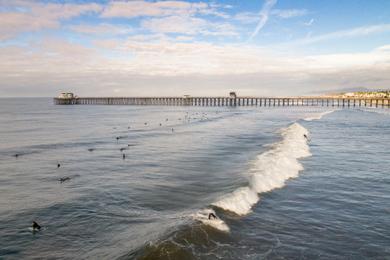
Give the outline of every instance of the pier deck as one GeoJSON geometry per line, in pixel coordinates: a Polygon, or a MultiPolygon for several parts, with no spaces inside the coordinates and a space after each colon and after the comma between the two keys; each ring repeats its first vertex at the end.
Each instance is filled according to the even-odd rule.
{"type": "Polygon", "coordinates": [[[262,107],[281,106],[316,106],[339,107],[377,107],[390,108],[390,98],[347,98],[325,97],[286,97],[282,98],[276,97],[237,97],[233,98],[229,97],[73,97],[71,98],[54,98],[54,104],[59,105],[140,105],[175,106],[252,106],[262,107]]]}

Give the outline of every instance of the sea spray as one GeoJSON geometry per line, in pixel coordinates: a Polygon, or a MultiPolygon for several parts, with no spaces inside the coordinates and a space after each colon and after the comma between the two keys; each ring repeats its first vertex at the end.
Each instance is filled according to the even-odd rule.
{"type": "Polygon", "coordinates": [[[252,206],[259,201],[258,193],[268,192],[276,188],[280,188],[285,185],[285,181],[298,176],[299,171],[304,169],[297,159],[310,156],[309,146],[305,137],[309,135],[308,131],[298,123],[294,123],[281,131],[282,140],[272,145],[270,150],[257,156],[249,172],[249,186],[240,188],[231,193],[226,195],[215,202],[212,205],[235,213],[239,215],[247,215],[251,210],[252,206]]]}

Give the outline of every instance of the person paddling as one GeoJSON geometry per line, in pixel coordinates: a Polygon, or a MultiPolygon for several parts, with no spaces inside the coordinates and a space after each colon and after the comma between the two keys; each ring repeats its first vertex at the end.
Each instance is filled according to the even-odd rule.
{"type": "Polygon", "coordinates": [[[32,226],[33,231],[40,230],[41,228],[41,227],[37,222],[33,221],[32,226]]]}

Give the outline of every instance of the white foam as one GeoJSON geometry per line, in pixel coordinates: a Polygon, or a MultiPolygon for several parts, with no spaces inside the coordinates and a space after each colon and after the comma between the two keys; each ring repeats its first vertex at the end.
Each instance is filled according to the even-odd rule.
{"type": "Polygon", "coordinates": [[[294,123],[281,131],[283,139],[279,142],[272,145],[270,150],[259,155],[254,162],[249,172],[249,186],[240,188],[216,201],[212,205],[235,213],[239,215],[247,215],[251,210],[252,206],[259,201],[258,193],[268,192],[276,188],[280,188],[284,186],[286,181],[291,178],[297,177],[300,171],[304,169],[297,159],[310,156],[309,146],[304,135],[308,136],[308,131],[298,123],[294,123]]]}
{"type": "Polygon", "coordinates": [[[253,205],[258,202],[259,198],[257,193],[248,187],[242,187],[227,195],[219,200],[219,201],[212,203],[212,205],[222,208],[227,209],[239,215],[244,215],[250,212],[252,205],[253,205]]]}
{"type": "Polygon", "coordinates": [[[326,115],[334,112],[336,110],[330,110],[332,111],[327,111],[313,115],[304,119],[306,121],[320,120],[322,117],[326,115]]]}

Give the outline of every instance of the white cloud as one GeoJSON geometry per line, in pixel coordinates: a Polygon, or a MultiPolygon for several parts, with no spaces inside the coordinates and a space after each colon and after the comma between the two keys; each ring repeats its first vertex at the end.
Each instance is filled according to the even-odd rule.
{"type": "Polygon", "coordinates": [[[271,15],[274,15],[278,17],[286,19],[289,18],[297,17],[306,15],[309,12],[305,9],[275,9],[271,11],[271,15]]]}
{"type": "Polygon", "coordinates": [[[325,34],[314,36],[307,38],[301,39],[288,43],[289,44],[296,44],[300,45],[311,44],[319,42],[337,39],[344,38],[349,38],[365,36],[379,33],[390,32],[390,24],[377,24],[379,25],[374,25],[358,27],[345,30],[337,31],[325,34]]]}
{"type": "Polygon", "coordinates": [[[236,14],[233,18],[233,19],[238,21],[244,24],[246,24],[257,23],[259,20],[259,15],[257,13],[247,12],[243,12],[236,14]]]}
{"type": "Polygon", "coordinates": [[[305,22],[302,24],[306,26],[310,26],[314,23],[314,19],[313,18],[311,19],[307,22],[305,22]]]}
{"type": "Polygon", "coordinates": [[[176,33],[190,35],[202,34],[205,35],[212,35],[216,36],[220,35],[227,36],[233,36],[237,35],[236,30],[234,26],[227,23],[212,23],[205,19],[189,16],[167,16],[169,17],[156,18],[152,18],[146,19],[141,22],[141,27],[152,32],[157,33],[176,33]]]}
{"type": "Polygon", "coordinates": [[[118,40],[104,41],[96,41],[93,49],[58,39],[49,38],[35,44],[30,48],[0,47],[0,77],[2,81],[1,93],[55,93],[61,89],[71,88],[79,94],[114,95],[113,89],[121,89],[120,95],[158,95],[167,94],[174,95],[202,93],[221,95],[231,89],[241,90],[240,94],[257,95],[266,94],[300,94],[313,88],[320,89],[340,88],[361,86],[372,87],[383,87],[390,83],[390,54],[388,46],[379,47],[369,52],[302,56],[275,53],[272,49],[259,48],[254,46],[218,45],[205,42],[177,42],[172,39],[158,36],[130,37],[124,42],[118,40]],[[118,52],[118,57],[103,56],[106,50],[118,52]],[[39,86],[29,90],[26,86],[39,86]]]}
{"type": "Polygon", "coordinates": [[[68,26],[69,29],[75,32],[86,34],[109,35],[121,35],[128,34],[134,31],[134,29],[128,26],[123,26],[109,24],[105,23],[100,23],[102,24],[92,25],[83,24],[68,26]]]}
{"type": "MultiPolygon", "coordinates": [[[[154,2],[144,1],[111,1],[104,5],[94,3],[86,4],[70,4],[48,3],[24,0],[19,0],[11,1],[0,0],[0,7],[7,11],[0,12],[0,40],[8,39],[16,36],[22,32],[32,32],[47,29],[55,29],[61,27],[61,21],[84,14],[92,12],[99,13],[102,18],[121,17],[131,18],[138,17],[149,17],[141,23],[143,26],[153,32],[176,32],[186,34],[191,34],[200,33],[210,35],[237,35],[233,31],[234,27],[223,22],[217,23],[209,23],[206,19],[197,17],[196,15],[204,16],[211,15],[224,19],[230,16],[220,10],[226,7],[213,3],[198,2],[194,3],[183,1],[158,1],[154,2]]],[[[129,28],[103,23],[95,25],[74,25],[67,28],[80,33],[91,34],[107,33],[116,34],[125,34],[129,32],[129,28]]]]}
{"type": "Polygon", "coordinates": [[[248,39],[248,41],[252,40],[265,25],[267,23],[269,16],[269,14],[272,8],[277,2],[277,0],[266,0],[259,14],[259,21],[255,29],[248,39]]]}
{"type": "Polygon", "coordinates": [[[141,26],[143,28],[153,32],[168,33],[177,33],[193,35],[198,33],[202,30],[207,26],[207,21],[203,19],[199,18],[183,16],[168,16],[170,17],[157,18],[153,18],[142,21],[141,26]]]}
{"type": "MultiPolygon", "coordinates": [[[[91,12],[99,12],[102,8],[98,5],[93,3],[91,4],[71,4],[41,3],[29,1],[15,1],[11,2],[7,2],[7,11],[4,12],[0,12],[0,40],[3,40],[11,38],[22,32],[27,32],[38,31],[44,29],[58,28],[60,25],[60,21],[91,12]]],[[[0,4],[5,5],[4,0],[0,4]]]]}
{"type": "Polygon", "coordinates": [[[390,45],[383,45],[385,46],[381,46],[377,48],[376,47],[376,51],[383,52],[390,52],[390,45]]]}
{"type": "MultiPolygon", "coordinates": [[[[269,18],[269,16],[274,16],[285,19],[302,16],[306,15],[309,12],[305,9],[278,9],[268,10],[268,14],[266,9],[261,11],[264,13],[260,12],[260,21],[262,17],[266,23],[268,21],[264,18],[269,18]]],[[[259,15],[258,13],[250,12],[241,12],[234,15],[233,19],[245,24],[257,23],[259,20],[259,15]]],[[[276,0],[273,4],[272,1],[269,1],[268,6],[273,5],[269,8],[273,8],[271,7],[276,4],[276,0]]],[[[263,8],[267,7],[265,5],[263,8]]]]}
{"type": "Polygon", "coordinates": [[[103,13],[100,15],[103,17],[119,17],[132,18],[144,16],[158,17],[162,16],[183,15],[187,15],[194,14],[198,12],[203,11],[210,10],[209,5],[203,2],[193,3],[182,1],[159,1],[155,2],[141,1],[111,1],[108,6],[105,7],[103,13]]]}

